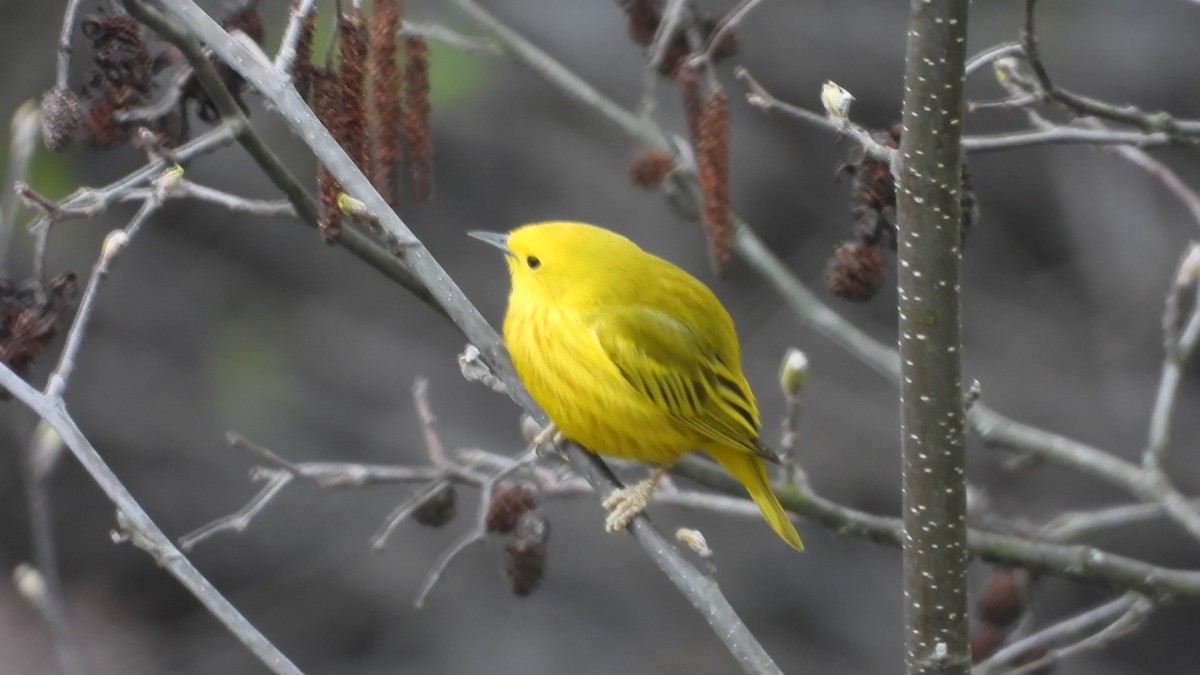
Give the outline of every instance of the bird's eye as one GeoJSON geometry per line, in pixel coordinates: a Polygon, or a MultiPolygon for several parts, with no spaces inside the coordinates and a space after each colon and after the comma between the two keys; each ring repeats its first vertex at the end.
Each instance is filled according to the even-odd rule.
{"type": "Polygon", "coordinates": [[[541,265],[540,261],[537,257],[533,256],[528,256],[526,260],[527,264],[530,269],[536,269],[541,265]]]}

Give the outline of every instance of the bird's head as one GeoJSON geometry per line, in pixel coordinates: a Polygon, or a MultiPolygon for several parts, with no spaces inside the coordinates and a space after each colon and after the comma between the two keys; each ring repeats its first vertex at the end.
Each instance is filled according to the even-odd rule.
{"type": "Polygon", "coordinates": [[[552,221],[521,226],[506,234],[474,231],[468,234],[500,249],[505,253],[512,281],[514,295],[535,302],[559,302],[568,297],[595,297],[614,293],[631,281],[623,272],[635,258],[644,253],[631,240],[605,229],[583,223],[563,221],[552,221]]]}

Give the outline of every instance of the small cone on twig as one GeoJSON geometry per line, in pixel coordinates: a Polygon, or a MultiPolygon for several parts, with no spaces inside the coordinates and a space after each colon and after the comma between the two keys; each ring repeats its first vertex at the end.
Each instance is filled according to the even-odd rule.
{"type": "Polygon", "coordinates": [[[825,279],[827,287],[834,295],[850,301],[861,302],[871,299],[881,288],[886,278],[886,261],[880,247],[855,241],[844,244],[836,250],[825,272],[825,279]]]}
{"type": "MultiPolygon", "coordinates": [[[[52,279],[44,292],[37,281],[32,279],[17,283],[7,278],[0,277],[0,360],[22,378],[27,378],[34,361],[50,343],[75,304],[78,290],[76,274],[67,272],[52,279]]],[[[0,389],[0,400],[6,400],[11,396],[7,390],[0,389]]]]}
{"type": "Polygon", "coordinates": [[[453,484],[446,484],[443,488],[413,511],[413,519],[421,525],[438,528],[447,524],[453,519],[457,512],[457,497],[456,490],[453,484]]]}
{"type": "Polygon", "coordinates": [[[1002,567],[996,570],[983,586],[977,599],[977,612],[980,619],[992,625],[1002,628],[1010,628],[1024,614],[1026,602],[1024,585],[1019,573],[1014,568],[1002,567]]]}
{"type": "Polygon", "coordinates": [[[517,536],[513,542],[504,547],[504,574],[514,594],[523,597],[527,596],[539,586],[545,574],[547,559],[547,549],[546,545],[549,534],[549,522],[540,514],[535,511],[528,511],[520,518],[515,531],[517,536]]]}
{"type": "Polygon", "coordinates": [[[639,151],[633,158],[630,164],[629,171],[630,182],[637,187],[648,190],[658,189],[675,168],[674,163],[667,153],[657,148],[646,148],[639,151]]]}
{"type": "Polygon", "coordinates": [[[486,525],[489,532],[511,533],[516,527],[521,517],[536,507],[536,498],[533,492],[526,487],[508,482],[498,485],[490,503],[488,512],[486,516],[486,525]]]}
{"type": "Polygon", "coordinates": [[[970,655],[972,663],[978,663],[988,658],[1003,646],[1007,638],[1007,631],[998,627],[986,624],[979,627],[970,635],[969,642],[970,655]]]}

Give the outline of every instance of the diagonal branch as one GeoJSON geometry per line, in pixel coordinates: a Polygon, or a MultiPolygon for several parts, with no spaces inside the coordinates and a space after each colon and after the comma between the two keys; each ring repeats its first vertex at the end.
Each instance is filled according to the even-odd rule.
{"type": "Polygon", "coordinates": [[[0,363],[0,385],[32,410],[56,430],[78,461],[117,508],[118,519],[126,530],[132,533],[131,541],[151,555],[155,561],[183,585],[223,624],[266,665],[274,672],[281,675],[301,675],[301,671],[232,605],[167,538],[107,465],[72,419],[61,398],[54,398],[37,391],[8,368],[0,363]]]}

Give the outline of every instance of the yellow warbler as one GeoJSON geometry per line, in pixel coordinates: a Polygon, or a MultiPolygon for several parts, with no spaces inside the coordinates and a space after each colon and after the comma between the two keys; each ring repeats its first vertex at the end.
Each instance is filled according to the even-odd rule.
{"type": "Polygon", "coordinates": [[[685,452],[698,448],[714,458],[745,487],[769,524],[790,546],[803,550],[801,539],[769,486],[764,460],[779,461],[759,440],[760,419],[754,398],[740,367],[739,346],[732,319],[713,293],[703,283],[676,266],[643,250],[627,238],[595,226],[572,222],[546,222],[522,226],[507,234],[474,232],[470,235],[497,246],[506,253],[512,286],[502,332],[517,373],[531,394],[562,434],[597,453],[652,463],[659,467],[651,479],[607,498],[608,530],[623,529],[645,506],[664,470],[685,452]]]}

